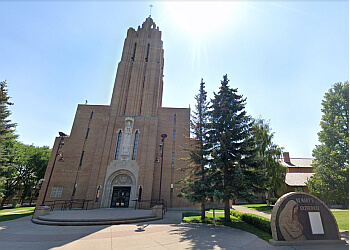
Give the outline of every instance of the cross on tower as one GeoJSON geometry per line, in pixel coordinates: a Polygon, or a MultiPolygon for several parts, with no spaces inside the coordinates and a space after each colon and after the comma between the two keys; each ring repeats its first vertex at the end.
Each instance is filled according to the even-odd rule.
{"type": "Polygon", "coordinates": [[[150,9],[150,13],[149,17],[151,17],[151,11],[152,7],[155,7],[152,5],[153,4],[149,5],[150,9]]]}

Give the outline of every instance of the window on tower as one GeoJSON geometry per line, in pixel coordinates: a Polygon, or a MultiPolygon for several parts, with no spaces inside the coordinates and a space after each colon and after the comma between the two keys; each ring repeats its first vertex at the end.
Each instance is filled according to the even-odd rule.
{"type": "Polygon", "coordinates": [[[86,138],[85,138],[87,141],[89,134],[90,128],[87,129],[86,138]]]}
{"type": "Polygon", "coordinates": [[[172,152],[172,166],[171,164],[172,168],[174,168],[174,166],[175,154],[176,153],[172,152]]]}
{"type": "Polygon", "coordinates": [[[122,133],[123,132],[119,131],[118,136],[116,150],[115,156],[115,160],[117,160],[119,155],[120,146],[121,144],[122,133]]]}
{"type": "Polygon", "coordinates": [[[134,45],[133,55],[131,59],[133,60],[131,61],[134,61],[136,52],[136,48],[137,44],[136,41],[134,45]]]}
{"type": "Polygon", "coordinates": [[[80,168],[82,165],[83,160],[85,151],[82,151],[81,157],[79,165],[80,168]]]}
{"type": "Polygon", "coordinates": [[[146,62],[148,62],[149,53],[150,45],[148,42],[147,51],[146,62]]]}
{"type": "Polygon", "coordinates": [[[139,135],[138,131],[136,131],[135,136],[134,146],[133,151],[132,160],[135,160],[136,158],[137,147],[138,143],[138,139],[139,135]]]}

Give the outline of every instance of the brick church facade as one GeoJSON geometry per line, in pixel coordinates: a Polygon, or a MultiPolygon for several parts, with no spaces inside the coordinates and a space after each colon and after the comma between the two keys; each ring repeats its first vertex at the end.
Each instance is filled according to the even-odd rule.
{"type": "Polygon", "coordinates": [[[52,167],[55,163],[45,201],[80,199],[90,200],[89,208],[133,207],[140,194],[142,200],[157,200],[161,188],[161,198],[167,202],[168,207],[184,207],[193,205],[182,198],[177,197],[182,185],[175,183],[185,177],[185,173],[178,170],[187,164],[181,158],[188,157],[182,148],[187,146],[190,124],[190,108],[168,108],[162,107],[164,53],[161,32],[149,16],[139,29],[129,28],[124,44],[122,56],[118,66],[110,105],[95,105],[79,104],[76,113],[70,135],[64,138],[64,145],[58,150],[60,138],[56,138],[50,161],[48,165],[39,197],[38,204],[42,202],[52,167]],[[164,140],[163,167],[161,180],[161,156],[162,133],[168,135],[164,140]],[[56,152],[63,156],[64,161],[55,160],[56,152]]]}

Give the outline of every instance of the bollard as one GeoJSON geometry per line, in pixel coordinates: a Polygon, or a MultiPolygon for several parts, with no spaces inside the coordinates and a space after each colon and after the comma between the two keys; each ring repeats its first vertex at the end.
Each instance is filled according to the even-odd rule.
{"type": "Polygon", "coordinates": [[[215,222],[215,209],[213,209],[213,221],[214,227],[216,225],[215,222]]]}

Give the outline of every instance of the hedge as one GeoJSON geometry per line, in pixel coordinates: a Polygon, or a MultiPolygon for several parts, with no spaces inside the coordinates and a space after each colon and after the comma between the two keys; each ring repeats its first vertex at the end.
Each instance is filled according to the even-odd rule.
{"type": "Polygon", "coordinates": [[[239,212],[235,210],[231,210],[231,215],[232,215],[239,218],[245,222],[258,228],[267,233],[271,234],[271,227],[270,220],[266,218],[262,217],[252,214],[248,214],[239,212]]]}

